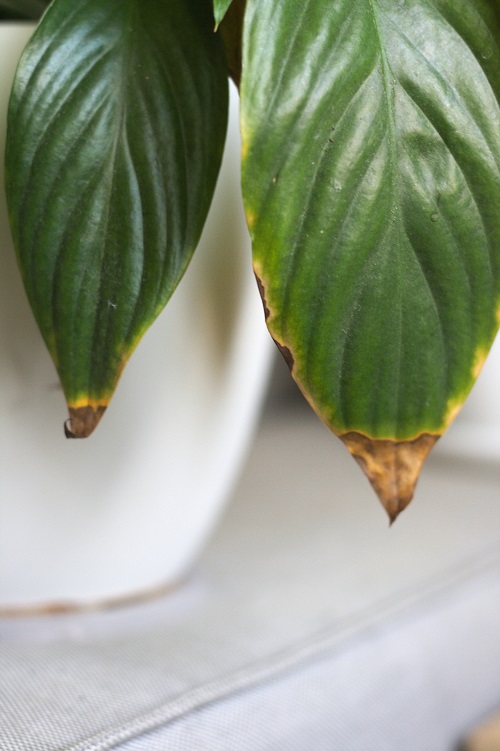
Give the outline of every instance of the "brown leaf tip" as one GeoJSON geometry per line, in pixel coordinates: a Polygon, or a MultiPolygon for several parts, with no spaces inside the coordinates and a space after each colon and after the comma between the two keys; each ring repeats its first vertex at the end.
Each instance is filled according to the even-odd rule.
{"type": "Polygon", "coordinates": [[[65,434],[67,438],[86,438],[92,433],[97,426],[107,407],[103,406],[94,407],[90,405],[75,408],[69,407],[69,419],[65,422],[64,427],[65,434]]]}
{"type": "Polygon", "coordinates": [[[396,441],[370,438],[358,432],[350,432],[340,436],[346,446],[363,470],[387,512],[392,524],[398,516],[411,502],[421,469],[425,460],[440,436],[424,434],[415,439],[406,441],[396,441]]]}

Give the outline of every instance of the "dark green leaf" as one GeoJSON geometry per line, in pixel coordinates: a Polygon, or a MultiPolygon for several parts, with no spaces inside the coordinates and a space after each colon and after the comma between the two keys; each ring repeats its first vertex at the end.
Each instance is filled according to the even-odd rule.
{"type": "MultiPolygon", "coordinates": [[[[321,417],[367,465],[375,439],[396,454],[402,441],[427,450],[447,426],[468,394],[499,327],[500,305],[500,6],[491,0],[341,0],[331,3],[307,0],[247,0],[242,86],[243,183],[247,214],[253,238],[255,267],[265,296],[270,331],[287,356],[295,379],[321,417]],[[361,451],[353,446],[356,436],[369,441],[361,451]]],[[[398,511],[411,497],[411,489],[400,493],[398,511]]]]}
{"type": "Polygon", "coordinates": [[[161,311],[182,276],[200,236],[214,188],[223,149],[227,112],[227,80],[223,52],[214,31],[210,4],[202,5],[196,0],[93,0],[75,4],[74,0],[55,0],[45,15],[20,62],[10,104],[6,164],[6,186],[13,233],[28,296],[43,335],[57,367],[70,408],[70,433],[82,435],[90,433],[111,397],[122,368],[141,336],[161,311]]]}

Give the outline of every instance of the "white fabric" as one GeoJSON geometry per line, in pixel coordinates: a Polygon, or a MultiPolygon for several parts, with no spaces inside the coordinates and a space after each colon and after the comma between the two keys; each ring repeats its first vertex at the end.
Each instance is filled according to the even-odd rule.
{"type": "Polygon", "coordinates": [[[432,598],[404,615],[369,627],[275,678],[191,712],[157,730],[119,746],[120,751],[164,751],[168,749],[189,749],[195,751],[332,751],[450,751],[454,743],[490,705],[492,697],[500,697],[500,673],[498,659],[492,660],[489,646],[498,642],[498,617],[491,617],[500,599],[499,568],[481,577],[481,587],[476,579],[455,587],[437,601],[432,598]]]}
{"type": "Polygon", "coordinates": [[[500,701],[500,524],[499,469],[494,463],[455,461],[438,453],[428,463],[415,502],[391,529],[360,471],[344,450],[313,417],[299,417],[265,422],[234,501],[205,557],[188,582],[162,600],[115,611],[0,622],[0,751],[103,751],[117,746],[123,751],[259,749],[370,751],[445,751],[474,719],[500,701]]]}

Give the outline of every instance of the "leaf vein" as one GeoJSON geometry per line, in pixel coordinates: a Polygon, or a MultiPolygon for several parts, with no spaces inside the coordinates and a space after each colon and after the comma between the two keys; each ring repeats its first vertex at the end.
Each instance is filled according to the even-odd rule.
{"type": "Polygon", "coordinates": [[[446,148],[456,167],[461,175],[463,180],[480,220],[483,238],[484,242],[489,251],[487,255],[489,265],[490,273],[493,277],[493,261],[492,256],[493,250],[490,245],[485,220],[478,201],[474,193],[472,186],[468,177],[457,158],[448,141],[433,121],[428,113],[422,107],[415,98],[413,93],[402,83],[401,85],[402,89],[414,107],[421,113],[437,135],[446,148]]]}
{"type": "MultiPolygon", "coordinates": [[[[329,250],[329,257],[334,259],[340,245],[341,238],[348,221],[352,214],[356,206],[356,200],[360,192],[367,174],[380,152],[383,145],[383,138],[381,140],[371,157],[364,166],[364,170],[360,175],[355,185],[349,205],[341,220],[336,232],[334,243],[329,250]]],[[[313,319],[311,330],[313,332],[309,340],[307,349],[311,356],[316,348],[318,339],[321,335],[321,331],[320,320],[323,316],[323,311],[318,309],[313,319]]],[[[321,266],[321,277],[326,283],[327,277],[324,271],[324,266],[321,266]]],[[[317,285],[317,289],[320,290],[322,285],[317,285]]]]}
{"type": "MultiPolygon", "coordinates": [[[[308,190],[290,251],[288,268],[283,281],[284,294],[283,301],[283,312],[287,310],[290,304],[291,285],[291,281],[295,275],[299,255],[298,250],[303,234],[304,227],[309,214],[309,210],[316,188],[316,180],[321,171],[330,147],[329,141],[326,141],[320,152],[314,172],[310,180],[308,190]]],[[[366,84],[371,77],[374,69],[372,68],[351,98],[340,116],[336,122],[335,127],[337,129],[356,99],[360,96],[363,89],[366,84]]],[[[367,163],[365,172],[360,176],[356,190],[362,182],[376,155],[375,153],[372,159],[367,163]]],[[[272,187],[272,184],[268,189],[268,194],[272,187]]]]}
{"type": "MultiPolygon", "coordinates": [[[[409,38],[394,22],[391,18],[388,19],[398,35],[405,40],[408,44],[422,60],[427,67],[434,73],[437,79],[446,87],[447,91],[452,95],[455,102],[461,110],[474,125],[477,131],[481,136],[485,147],[490,154],[494,162],[498,162],[492,151],[489,143],[479,124],[472,114],[474,114],[470,109],[465,106],[462,98],[457,90],[444,76],[441,72],[434,64],[409,38]]],[[[404,81],[400,79],[399,82],[404,89],[404,81]]]]}

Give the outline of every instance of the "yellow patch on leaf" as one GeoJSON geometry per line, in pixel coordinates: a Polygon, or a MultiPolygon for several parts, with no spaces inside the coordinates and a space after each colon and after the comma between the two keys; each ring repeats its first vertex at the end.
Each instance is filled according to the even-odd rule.
{"type": "Polygon", "coordinates": [[[464,403],[464,399],[455,398],[455,397],[447,401],[446,412],[444,418],[444,428],[447,429],[452,423],[455,419],[459,413],[464,403]]]}
{"type": "Polygon", "coordinates": [[[483,367],[485,362],[488,355],[489,350],[483,347],[479,347],[476,351],[473,364],[472,373],[474,380],[477,379],[483,367]]]}
{"type": "Polygon", "coordinates": [[[249,230],[251,231],[255,224],[256,216],[254,212],[250,210],[246,210],[246,219],[249,230]]]}

